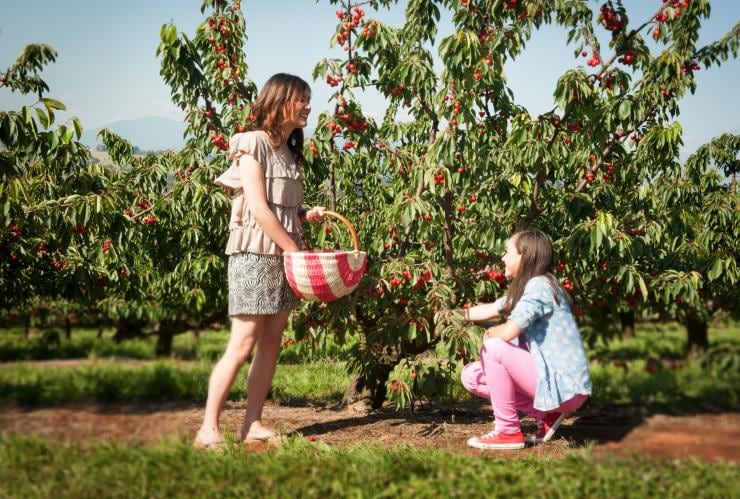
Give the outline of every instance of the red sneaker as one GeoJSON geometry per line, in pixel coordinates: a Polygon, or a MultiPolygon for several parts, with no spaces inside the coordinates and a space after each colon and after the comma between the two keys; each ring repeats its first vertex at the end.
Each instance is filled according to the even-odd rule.
{"type": "Polygon", "coordinates": [[[538,421],[538,429],[535,435],[530,435],[527,437],[535,437],[532,439],[536,443],[543,443],[549,441],[554,436],[555,432],[567,415],[567,413],[549,412],[544,416],[543,420],[538,421]]]}
{"type": "Polygon", "coordinates": [[[525,447],[525,436],[519,431],[515,433],[499,433],[497,429],[495,429],[491,432],[479,437],[475,437],[471,438],[467,441],[467,445],[475,448],[495,450],[500,449],[520,449],[525,447]]]}

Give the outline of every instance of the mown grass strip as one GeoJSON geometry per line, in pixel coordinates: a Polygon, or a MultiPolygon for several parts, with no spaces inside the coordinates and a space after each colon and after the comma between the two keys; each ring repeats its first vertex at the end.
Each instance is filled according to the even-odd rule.
{"type": "MultiPolygon", "coordinates": [[[[171,400],[203,402],[207,396],[207,387],[212,365],[207,363],[184,364],[173,361],[163,361],[141,365],[97,364],[63,368],[22,364],[0,366],[0,402],[14,402],[29,406],[87,401],[106,402],[137,402],[171,400]]],[[[342,363],[317,363],[279,366],[273,383],[272,398],[281,402],[302,401],[321,403],[339,400],[350,379],[342,363]]],[[[229,400],[240,400],[246,397],[246,378],[249,366],[244,366],[235,382],[229,395],[229,400]]]]}
{"type": "MultiPolygon", "coordinates": [[[[21,363],[0,365],[0,402],[13,402],[31,406],[89,401],[104,402],[205,401],[212,364],[205,362],[187,364],[171,360],[135,365],[102,362],[96,364],[62,368],[21,363]]],[[[635,361],[618,366],[592,363],[593,394],[588,405],[601,406],[616,404],[641,405],[652,411],[671,413],[693,411],[736,410],[740,405],[740,373],[707,371],[694,362],[675,370],[662,367],[653,372],[645,370],[645,361],[635,361]]],[[[281,404],[338,402],[351,379],[343,363],[320,362],[311,364],[278,365],[270,397],[281,404]]],[[[438,395],[438,402],[453,403],[474,398],[466,393],[456,378],[445,392],[438,395]]],[[[245,399],[248,366],[244,366],[230,392],[229,400],[245,399]]]]}
{"type": "Polygon", "coordinates": [[[57,445],[25,437],[0,438],[0,480],[5,494],[11,497],[261,497],[386,497],[390,498],[465,497],[654,497],[733,497],[739,475],[737,467],[725,464],[705,464],[693,461],[674,462],[656,461],[641,458],[597,460],[587,450],[574,452],[559,460],[536,458],[509,458],[493,453],[478,457],[404,447],[391,448],[371,447],[330,448],[296,437],[277,450],[264,453],[251,453],[236,445],[222,454],[199,451],[181,442],[170,441],[153,448],[95,444],[85,451],[76,445],[57,445]]]}

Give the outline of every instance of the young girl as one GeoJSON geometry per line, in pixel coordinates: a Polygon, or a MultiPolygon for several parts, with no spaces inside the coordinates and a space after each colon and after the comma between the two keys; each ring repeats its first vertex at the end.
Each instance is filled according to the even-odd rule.
{"type": "Polygon", "coordinates": [[[286,74],[276,74],[269,79],[261,90],[252,109],[254,120],[248,132],[236,134],[229,142],[230,168],[215,180],[216,184],[232,189],[234,193],[226,252],[229,257],[228,268],[229,314],[232,318],[230,338],[224,354],[215,366],[210,378],[204,421],[195,438],[196,446],[209,447],[224,443],[219,428],[220,414],[235,377],[256,346],[257,350],[250,367],[247,383],[248,402],[240,437],[245,441],[270,441],[278,438],[273,430],[263,426],[261,419],[262,411],[274,374],[282,336],[291,309],[296,307],[298,300],[290,288],[284,273],[282,252],[298,251],[302,248],[301,217],[310,222],[323,220],[324,207],[315,207],[305,213],[299,213],[303,198],[302,176],[300,166],[302,162],[303,132],[311,108],[310,101],[311,93],[308,84],[298,77],[286,74]]]}
{"type": "Polygon", "coordinates": [[[525,437],[522,433],[517,410],[533,417],[538,421],[538,430],[531,440],[537,443],[549,441],[567,413],[577,410],[591,393],[591,383],[585,354],[580,334],[571,311],[569,298],[551,271],[552,243],[545,233],[536,229],[525,229],[512,235],[507,242],[503,259],[506,276],[512,278],[507,295],[490,304],[477,305],[463,312],[465,318],[472,322],[502,317],[505,322],[486,331],[481,352],[481,361],[466,365],[462,373],[462,383],[469,392],[491,400],[495,421],[493,431],[482,436],[470,438],[466,444],[479,449],[516,449],[525,447],[525,437]]]}

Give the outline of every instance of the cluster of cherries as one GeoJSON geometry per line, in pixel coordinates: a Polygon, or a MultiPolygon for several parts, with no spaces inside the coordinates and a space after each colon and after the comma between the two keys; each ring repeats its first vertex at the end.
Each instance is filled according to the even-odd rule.
{"type": "Polygon", "coordinates": [[[389,387],[392,392],[396,393],[402,391],[406,388],[407,385],[403,382],[399,380],[395,379],[390,381],[389,387]]]}
{"type": "MultiPolygon", "coordinates": [[[[587,60],[586,64],[590,67],[595,67],[601,64],[601,59],[599,53],[596,51],[594,51],[590,58],[587,60]]],[[[581,53],[585,57],[587,54],[586,50],[581,53]]]]}
{"type": "Polygon", "coordinates": [[[212,141],[216,147],[220,150],[226,150],[228,147],[228,142],[224,135],[221,133],[212,132],[211,137],[212,141]]]}
{"type": "MultiPolygon", "coordinates": [[[[681,15],[681,9],[687,7],[691,0],[663,0],[663,6],[671,7],[674,9],[673,14],[674,19],[681,15]]],[[[658,24],[653,30],[652,33],[653,38],[657,39],[661,33],[661,25],[669,20],[668,15],[665,10],[661,9],[661,11],[654,17],[658,24]]]]}
{"type": "Polygon", "coordinates": [[[501,287],[506,286],[507,280],[504,273],[503,273],[489,269],[486,272],[487,277],[491,280],[497,282],[501,287]]]}
{"type": "Polygon", "coordinates": [[[189,174],[193,172],[194,168],[193,167],[189,167],[186,171],[182,171],[178,168],[175,172],[175,174],[178,179],[183,182],[188,182],[189,180],[189,174]]]}
{"type": "Polygon", "coordinates": [[[634,61],[635,54],[632,50],[628,51],[618,59],[618,62],[627,65],[632,65],[634,61]]]}
{"type": "Polygon", "coordinates": [[[347,111],[343,102],[337,107],[337,121],[351,132],[365,132],[370,127],[367,121],[363,116],[355,115],[351,111],[347,111]]]}
{"type": "Polygon", "coordinates": [[[22,234],[21,228],[18,225],[15,221],[11,221],[9,225],[7,227],[8,232],[10,232],[14,237],[21,238],[22,234]]]}
{"type": "Polygon", "coordinates": [[[335,87],[339,85],[343,80],[343,76],[339,76],[327,75],[326,77],[326,81],[331,87],[335,87]]]}
{"type": "Polygon", "coordinates": [[[685,65],[681,67],[681,72],[682,74],[686,74],[691,72],[700,70],[701,66],[698,64],[696,60],[691,60],[691,62],[686,64],[685,65]]]}
{"type": "MultiPolygon", "coordinates": [[[[342,26],[338,35],[337,40],[340,45],[344,45],[348,39],[352,29],[358,26],[365,14],[361,7],[357,6],[352,9],[351,12],[340,9],[336,11],[337,18],[343,21],[342,26]]],[[[374,31],[375,26],[371,27],[374,31]]],[[[369,29],[366,26],[364,30],[369,29]]]]}
{"type": "Polygon", "coordinates": [[[606,4],[605,4],[600,7],[600,12],[599,21],[609,32],[617,32],[621,30],[624,24],[624,17],[616,12],[613,8],[606,4]]]}

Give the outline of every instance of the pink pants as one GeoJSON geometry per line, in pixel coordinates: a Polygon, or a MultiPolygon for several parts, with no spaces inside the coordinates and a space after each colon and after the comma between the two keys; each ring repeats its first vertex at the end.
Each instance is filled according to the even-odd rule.
{"type": "MultiPolygon", "coordinates": [[[[533,407],[536,384],[536,374],[534,361],[529,351],[499,338],[484,340],[481,352],[481,361],[468,364],[463,368],[461,379],[464,386],[471,393],[491,400],[496,426],[501,433],[516,433],[521,431],[517,410],[540,421],[546,413],[533,407]]],[[[585,395],[576,395],[555,409],[556,412],[571,412],[577,410],[588,397],[585,395]]]]}

